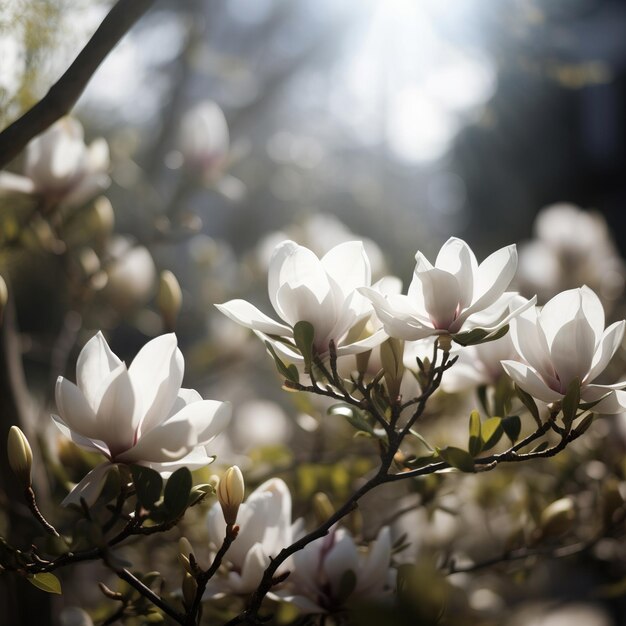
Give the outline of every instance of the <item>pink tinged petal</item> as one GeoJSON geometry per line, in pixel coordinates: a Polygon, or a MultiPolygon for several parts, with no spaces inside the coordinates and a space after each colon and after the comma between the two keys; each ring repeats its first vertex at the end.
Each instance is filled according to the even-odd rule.
{"type": "Polygon", "coordinates": [[[186,405],[181,411],[156,426],[141,436],[135,445],[118,456],[118,461],[128,463],[137,462],[160,463],[178,461],[188,454],[199,445],[204,445],[220,433],[227,426],[231,413],[231,407],[230,403],[206,400],[186,405]]]}
{"type": "Polygon", "coordinates": [[[347,532],[341,533],[337,530],[337,540],[323,561],[323,568],[329,582],[332,592],[332,596],[337,598],[340,590],[341,582],[342,578],[346,571],[352,570],[358,578],[359,572],[358,551],[352,538],[347,532]]]}
{"type": "Polygon", "coordinates": [[[334,280],[340,288],[345,298],[351,295],[358,287],[369,286],[371,282],[371,269],[369,260],[361,241],[353,241],[340,244],[334,247],[325,254],[321,260],[322,266],[330,278],[334,280]]]}
{"type": "Polygon", "coordinates": [[[357,572],[358,578],[357,586],[355,592],[360,594],[369,593],[377,594],[384,588],[387,577],[387,572],[390,566],[392,544],[390,531],[388,527],[383,527],[379,532],[376,540],[370,545],[369,552],[366,559],[357,572]]]}
{"type": "Polygon", "coordinates": [[[59,416],[51,415],[54,424],[63,434],[67,438],[77,445],[88,450],[99,452],[110,458],[110,454],[108,448],[104,442],[96,439],[91,439],[81,435],[71,430],[68,426],[59,416]]]}
{"type": "Polygon", "coordinates": [[[115,369],[104,383],[102,396],[98,408],[97,417],[99,434],[97,437],[105,442],[109,448],[113,458],[132,447],[134,442],[137,425],[136,408],[136,401],[132,381],[124,363],[115,369]]]}
{"type": "Polygon", "coordinates": [[[420,272],[417,276],[422,283],[425,306],[433,325],[436,329],[447,330],[452,325],[458,314],[461,295],[461,290],[457,278],[448,272],[436,268],[431,270],[420,272]]]}
{"type": "Polygon", "coordinates": [[[132,384],[136,401],[141,408],[142,417],[138,432],[139,436],[163,422],[169,415],[176,399],[182,382],[184,371],[184,360],[180,351],[177,347],[177,340],[175,334],[171,333],[155,338],[144,345],[135,357],[128,371],[132,384]]]}
{"type": "Polygon", "coordinates": [[[502,361],[502,367],[512,380],[533,397],[544,402],[550,403],[562,399],[562,394],[550,388],[534,369],[524,364],[514,361],[502,361]]]}
{"type": "Polygon", "coordinates": [[[265,333],[269,335],[288,336],[292,333],[289,327],[274,321],[259,310],[253,305],[241,299],[235,299],[222,304],[215,305],[221,312],[234,321],[248,328],[265,333]]]}
{"type": "Polygon", "coordinates": [[[463,240],[453,237],[443,245],[436,259],[435,266],[452,274],[456,277],[460,288],[460,302],[461,308],[467,308],[471,303],[473,298],[474,286],[474,277],[477,273],[478,269],[478,264],[474,254],[467,244],[463,240]]]}
{"type": "Polygon", "coordinates": [[[563,325],[554,336],[551,347],[551,358],[561,385],[561,389],[564,394],[570,382],[576,378],[582,381],[588,373],[591,365],[595,349],[595,335],[580,307],[575,317],[563,325]]]}
{"type": "Polygon", "coordinates": [[[581,401],[588,402],[600,401],[591,410],[596,413],[605,414],[614,414],[621,413],[626,411],[626,391],[615,389],[610,386],[598,385],[585,385],[581,391],[581,401]]]}
{"type": "Polygon", "coordinates": [[[598,346],[595,352],[589,372],[584,382],[591,382],[604,370],[622,342],[626,322],[623,320],[613,324],[606,329],[598,346]]]}
{"type": "Polygon", "coordinates": [[[102,382],[121,364],[121,360],[112,352],[102,333],[98,331],[85,345],[78,356],[76,368],[77,383],[94,412],[98,412],[99,396],[98,391],[102,382]]]}
{"type": "Polygon", "coordinates": [[[517,264],[517,253],[515,245],[503,248],[493,253],[479,265],[475,278],[474,291],[474,299],[471,305],[462,313],[465,319],[471,314],[486,308],[496,301],[507,289],[516,272],[517,264]]]}
{"type": "Polygon", "coordinates": [[[101,439],[101,429],[97,420],[96,414],[92,409],[82,391],[75,385],[63,377],[59,376],[56,383],[55,388],[56,405],[63,420],[69,427],[73,431],[89,438],[101,439]]]}
{"type": "Polygon", "coordinates": [[[71,504],[81,506],[81,499],[84,499],[88,506],[92,506],[95,502],[103,489],[108,471],[114,466],[108,462],[104,462],[93,469],[79,482],[65,498],[62,502],[62,506],[67,506],[71,504]]]}

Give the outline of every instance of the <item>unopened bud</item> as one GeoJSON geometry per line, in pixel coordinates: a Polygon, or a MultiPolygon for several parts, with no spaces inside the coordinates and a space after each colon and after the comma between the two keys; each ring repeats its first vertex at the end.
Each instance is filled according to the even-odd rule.
{"type": "Polygon", "coordinates": [[[555,537],[563,534],[571,528],[575,519],[575,511],[574,504],[571,498],[566,497],[553,502],[544,509],[541,515],[540,521],[541,537],[555,537]]]}
{"type": "Polygon", "coordinates": [[[217,497],[222,509],[227,526],[235,524],[239,507],[243,501],[245,488],[243,476],[240,470],[237,466],[232,466],[227,470],[217,486],[217,497]]]}
{"type": "Polygon", "coordinates": [[[325,522],[333,515],[334,511],[333,505],[327,495],[321,491],[314,494],[313,501],[313,506],[317,521],[321,524],[325,522]]]}
{"type": "Polygon", "coordinates": [[[31,487],[31,472],[33,459],[32,450],[26,437],[19,427],[13,425],[9,431],[7,447],[9,465],[20,481],[26,487],[31,487]]]}
{"type": "Polygon", "coordinates": [[[179,561],[185,570],[189,573],[191,573],[191,568],[190,564],[189,555],[193,553],[193,549],[189,541],[186,537],[181,537],[179,540],[179,556],[178,554],[179,561]]]}
{"type": "Polygon", "coordinates": [[[385,372],[385,380],[389,394],[392,400],[398,397],[401,383],[404,372],[403,356],[404,348],[404,342],[398,339],[390,338],[380,345],[381,364],[385,372]]]}
{"type": "Polygon", "coordinates": [[[195,579],[190,573],[185,573],[182,584],[182,588],[183,598],[186,606],[190,606],[194,603],[195,596],[197,589],[197,584],[195,579]]]}
{"type": "Polygon", "coordinates": [[[174,330],[176,319],[181,308],[182,302],[182,292],[178,281],[173,273],[168,270],[161,272],[157,300],[157,304],[167,330],[174,330]]]}
{"type": "Polygon", "coordinates": [[[8,299],[8,291],[6,283],[3,277],[0,274],[0,323],[2,320],[3,315],[8,299]]]}

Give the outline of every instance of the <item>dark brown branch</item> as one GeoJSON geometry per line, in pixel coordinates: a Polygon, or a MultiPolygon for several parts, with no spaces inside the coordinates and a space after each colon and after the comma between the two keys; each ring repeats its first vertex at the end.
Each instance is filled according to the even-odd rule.
{"type": "Polygon", "coordinates": [[[102,62],[120,40],[141,16],[154,4],[154,0],[119,0],[105,18],[99,27],[71,65],[61,77],[50,89],[47,94],[30,109],[0,133],[0,168],[4,166],[22,151],[30,140],[45,130],[60,118],[69,113],[82,93],[93,75],[102,62]]]}

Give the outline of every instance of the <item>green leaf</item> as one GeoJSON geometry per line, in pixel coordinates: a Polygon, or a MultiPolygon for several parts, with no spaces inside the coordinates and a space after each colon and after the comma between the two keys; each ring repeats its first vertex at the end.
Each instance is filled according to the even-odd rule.
{"type": "Polygon", "coordinates": [[[439,457],[435,454],[430,454],[432,455],[417,457],[412,457],[408,459],[404,460],[403,465],[411,469],[415,469],[429,465],[436,462],[439,457]]]}
{"type": "Polygon", "coordinates": [[[454,447],[451,446],[438,450],[439,457],[449,464],[451,466],[463,472],[474,472],[474,459],[467,451],[454,447]]]}
{"type": "Polygon", "coordinates": [[[38,573],[28,577],[27,580],[36,587],[48,593],[58,594],[62,593],[60,581],[55,575],[49,572],[45,572],[43,573],[38,573]]]}
{"type": "Polygon", "coordinates": [[[471,412],[469,422],[469,441],[468,446],[469,454],[473,457],[477,456],[481,452],[483,445],[481,437],[481,421],[479,412],[475,410],[471,412]]]}
{"type": "Polygon", "coordinates": [[[159,473],[150,468],[138,465],[130,465],[131,472],[136,491],[136,495],[139,502],[145,509],[150,510],[153,508],[155,502],[160,498],[163,485],[163,480],[159,473]]]}
{"type": "Polygon", "coordinates": [[[516,384],[515,389],[517,394],[519,398],[529,411],[537,424],[537,425],[541,426],[541,420],[539,410],[533,397],[516,384]]]}
{"type": "Polygon", "coordinates": [[[566,394],[563,399],[561,407],[563,417],[563,421],[567,428],[569,428],[576,417],[577,412],[580,401],[580,386],[581,386],[579,378],[575,378],[569,383],[566,394]]]}
{"type": "Polygon", "coordinates": [[[295,344],[303,357],[305,365],[305,372],[310,374],[313,355],[314,327],[310,322],[304,321],[299,321],[294,326],[293,331],[295,344]]]}
{"type": "Polygon", "coordinates": [[[518,440],[521,430],[521,420],[519,416],[514,415],[503,418],[502,422],[502,426],[506,435],[510,439],[513,444],[518,440]]]}
{"type": "Polygon", "coordinates": [[[477,388],[477,394],[482,407],[487,415],[491,417],[491,411],[489,407],[489,404],[487,396],[487,385],[482,385],[477,388]]]}
{"type": "Polygon", "coordinates": [[[181,467],[173,473],[167,481],[164,492],[164,507],[167,513],[169,519],[175,519],[181,515],[186,509],[192,485],[192,478],[190,470],[185,467],[181,467]]]}
{"type": "Polygon", "coordinates": [[[574,430],[575,434],[578,436],[582,435],[591,425],[595,417],[595,413],[591,413],[581,420],[581,421],[574,430]]]}
{"type": "Polygon", "coordinates": [[[296,383],[300,382],[297,367],[293,364],[286,365],[278,356],[274,348],[268,340],[265,344],[268,351],[272,357],[279,373],[286,379],[296,383]]]}
{"type": "Polygon", "coordinates": [[[376,436],[373,428],[361,412],[355,407],[345,404],[338,404],[330,407],[327,411],[328,415],[340,415],[343,417],[356,429],[364,432],[371,436],[376,436]]]}
{"type": "Polygon", "coordinates": [[[481,437],[483,442],[483,450],[487,450],[495,446],[499,441],[504,431],[502,427],[502,419],[499,417],[491,417],[482,423],[481,437]]]}
{"type": "Polygon", "coordinates": [[[506,325],[494,333],[481,328],[477,328],[469,331],[452,335],[452,339],[457,343],[463,346],[475,345],[477,344],[484,343],[496,340],[504,336],[509,331],[509,326],[506,325]]]}

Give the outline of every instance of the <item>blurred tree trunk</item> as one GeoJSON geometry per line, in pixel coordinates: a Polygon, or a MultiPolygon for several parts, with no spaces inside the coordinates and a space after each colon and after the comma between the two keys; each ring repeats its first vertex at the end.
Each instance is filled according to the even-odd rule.
{"type": "MultiPolygon", "coordinates": [[[[18,483],[9,467],[6,452],[6,442],[10,427],[15,424],[23,428],[29,404],[28,391],[23,370],[13,300],[9,298],[0,327],[0,451],[0,494],[6,505],[6,517],[8,529],[7,539],[10,544],[21,549],[29,548],[32,529],[32,525],[24,522],[24,518],[17,512],[23,502],[23,487],[18,483]]],[[[54,623],[52,615],[52,596],[37,589],[20,577],[13,574],[0,574],[0,625],[13,626],[52,626],[54,623]]]]}

